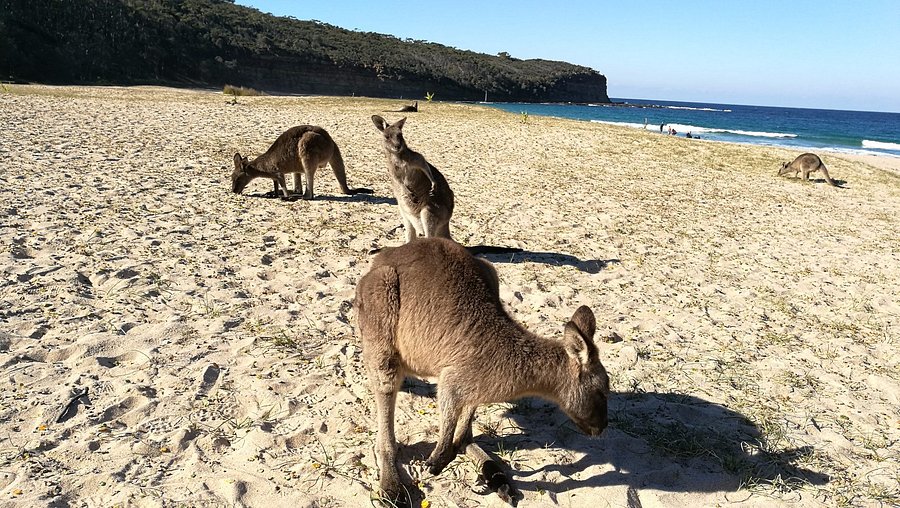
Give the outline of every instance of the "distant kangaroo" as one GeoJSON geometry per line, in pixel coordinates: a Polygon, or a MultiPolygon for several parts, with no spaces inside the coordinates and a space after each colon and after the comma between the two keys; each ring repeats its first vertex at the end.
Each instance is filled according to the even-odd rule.
{"type": "Polygon", "coordinates": [[[235,152],[234,159],[235,168],[231,176],[233,193],[240,193],[253,179],[262,177],[274,180],[274,194],[278,194],[280,185],[284,200],[290,196],[285,181],[284,174],[294,173],[294,192],[303,194],[303,199],[313,199],[314,174],[316,170],[330,164],[342,193],[350,195],[360,193],[371,194],[373,190],[365,188],[351,189],[347,186],[344,163],[339,149],[328,133],[321,126],[301,125],[290,128],[280,135],[266,152],[252,161],[235,152]],[[300,172],[306,176],[306,191],[303,193],[300,172]]]}
{"type": "Polygon", "coordinates": [[[383,133],[383,146],[387,159],[392,188],[398,203],[406,231],[406,241],[410,242],[420,234],[426,237],[436,237],[451,238],[449,224],[454,208],[454,194],[444,176],[419,153],[408,148],[401,130],[407,118],[403,118],[391,125],[382,116],[372,115],[374,125],[383,133]]]}
{"type": "Polygon", "coordinates": [[[799,156],[790,163],[784,162],[781,169],[777,175],[781,176],[793,171],[796,179],[798,173],[802,173],[802,179],[808,182],[810,173],[820,170],[822,173],[827,183],[835,187],[839,187],[830,177],[826,167],[817,155],[810,153],[806,153],[799,156]]]}
{"type": "Polygon", "coordinates": [[[405,105],[399,109],[398,110],[388,111],[386,112],[418,112],[418,103],[416,100],[413,105],[405,105]]]}
{"type": "Polygon", "coordinates": [[[499,297],[499,277],[491,264],[468,253],[466,249],[455,242],[440,238],[416,239],[400,247],[386,248],[374,258],[369,272],[360,279],[355,292],[356,317],[363,350],[363,360],[376,402],[378,430],[375,452],[380,474],[380,487],[387,500],[406,502],[399,498],[403,489],[396,463],[397,444],[394,432],[394,414],[397,393],[406,375],[437,379],[440,430],[437,445],[425,464],[433,475],[439,473],[462,451],[474,458],[480,471],[492,488],[509,490],[509,483],[499,466],[471,440],[475,409],[481,404],[513,400],[525,396],[537,396],[557,403],[583,432],[596,437],[606,428],[609,379],[593,340],[596,327],[594,313],[586,306],[579,307],[564,327],[563,339],[548,339],[533,334],[508,316],[499,297]]]}

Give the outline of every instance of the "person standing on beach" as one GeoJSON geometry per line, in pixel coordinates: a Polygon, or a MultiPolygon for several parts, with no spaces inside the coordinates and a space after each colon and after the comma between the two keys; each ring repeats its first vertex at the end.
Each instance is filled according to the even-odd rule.
{"type": "Polygon", "coordinates": [[[663,123],[661,123],[660,126],[660,133],[663,133],[664,128],[665,124],[663,123]]]}

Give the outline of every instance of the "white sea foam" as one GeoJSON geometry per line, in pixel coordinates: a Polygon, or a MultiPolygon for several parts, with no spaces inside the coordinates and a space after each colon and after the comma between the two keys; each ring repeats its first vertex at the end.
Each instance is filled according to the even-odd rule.
{"type": "Polygon", "coordinates": [[[727,109],[701,108],[689,107],[681,106],[661,106],[665,109],[682,110],[700,111],[719,112],[730,112],[733,110],[727,109]]]}
{"type": "MultiPolygon", "coordinates": [[[[702,127],[684,124],[665,124],[666,129],[671,128],[675,129],[680,134],[690,132],[694,134],[713,133],[721,133],[732,134],[755,137],[780,138],[796,138],[797,134],[770,132],[746,131],[740,130],[709,128],[702,127]]],[[[645,129],[653,131],[659,131],[659,124],[649,124],[645,125],[641,123],[618,122],[595,120],[591,120],[592,122],[631,127],[645,129]]]]}
{"type": "MultiPolygon", "coordinates": [[[[892,154],[879,151],[863,149],[858,149],[834,147],[819,148],[813,147],[809,151],[820,150],[842,154],[859,155],[871,155],[895,158],[900,158],[900,155],[892,154]]],[[[793,148],[802,148],[800,147],[790,147],[793,148]]]]}
{"type": "Polygon", "coordinates": [[[896,143],[874,141],[870,140],[862,140],[862,148],[878,149],[891,150],[900,150],[900,144],[896,143]]]}
{"type": "Polygon", "coordinates": [[[759,137],[787,138],[795,138],[798,136],[796,134],[769,132],[741,131],[743,130],[710,130],[710,132],[721,132],[730,133],[748,136],[759,137]]]}
{"type": "MultiPolygon", "coordinates": [[[[598,120],[589,120],[593,123],[598,123],[612,125],[622,126],[641,129],[653,130],[654,126],[651,124],[647,124],[645,127],[645,124],[641,123],[618,122],[598,120]]],[[[658,124],[654,127],[658,130],[658,124]]]]}
{"type": "MultiPolygon", "coordinates": [[[[702,111],[715,112],[732,112],[732,110],[728,109],[700,108],[681,106],[662,106],[638,104],[625,103],[631,106],[654,108],[680,110],[702,111]]],[[[599,104],[591,103],[587,106],[594,107],[605,107],[611,104],[599,104]]]]}

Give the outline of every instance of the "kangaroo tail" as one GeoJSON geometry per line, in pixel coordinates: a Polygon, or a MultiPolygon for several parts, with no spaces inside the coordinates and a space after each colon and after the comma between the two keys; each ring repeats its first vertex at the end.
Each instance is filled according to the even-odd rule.
{"type": "Polygon", "coordinates": [[[836,182],[831,179],[826,167],[825,167],[823,163],[820,168],[822,172],[827,183],[835,187],[840,187],[836,182]]]}
{"type": "Polygon", "coordinates": [[[331,160],[329,162],[332,168],[342,193],[348,195],[361,194],[374,194],[373,190],[366,188],[358,188],[352,189],[348,187],[346,177],[346,171],[344,162],[340,150],[335,143],[331,160]]]}
{"type": "Polygon", "coordinates": [[[350,194],[350,190],[347,185],[346,179],[345,166],[340,150],[336,144],[332,142],[334,147],[332,156],[329,162],[331,166],[342,193],[346,194],[350,194]]]}
{"type": "Polygon", "coordinates": [[[495,461],[477,445],[473,443],[469,443],[465,449],[465,453],[468,458],[472,459],[475,463],[482,481],[504,501],[511,502],[511,496],[515,492],[506,474],[497,462],[495,461]]]}

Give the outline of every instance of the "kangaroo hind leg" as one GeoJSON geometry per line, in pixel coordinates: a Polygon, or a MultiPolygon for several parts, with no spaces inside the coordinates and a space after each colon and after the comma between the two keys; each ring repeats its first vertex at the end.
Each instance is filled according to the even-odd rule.
{"type": "Polygon", "coordinates": [[[441,373],[438,383],[438,404],[441,422],[437,445],[425,463],[431,474],[437,475],[454,459],[458,451],[454,444],[454,437],[465,439],[467,433],[465,429],[458,429],[458,424],[470,422],[471,414],[474,414],[474,408],[470,409],[465,406],[462,401],[462,381],[453,368],[445,368],[441,373]]]}
{"type": "Polygon", "coordinates": [[[365,275],[358,285],[356,299],[358,325],[363,348],[363,359],[376,404],[377,418],[376,458],[380,472],[380,487],[384,496],[393,501],[398,500],[403,488],[396,462],[397,446],[394,423],[396,400],[404,375],[401,368],[400,355],[395,344],[396,325],[399,319],[399,275],[393,267],[383,266],[365,275]]]}
{"type": "Polygon", "coordinates": [[[300,172],[293,173],[294,189],[294,194],[303,194],[303,190],[302,175],[300,172]]]}
{"type": "Polygon", "coordinates": [[[302,198],[309,200],[313,199],[314,195],[314,175],[318,166],[314,158],[309,156],[305,156],[300,159],[306,181],[306,188],[302,198]]]}

